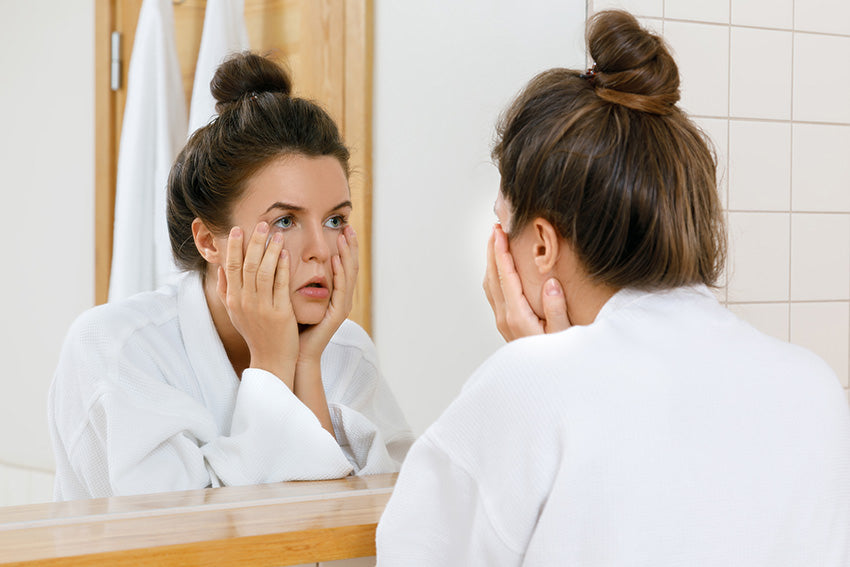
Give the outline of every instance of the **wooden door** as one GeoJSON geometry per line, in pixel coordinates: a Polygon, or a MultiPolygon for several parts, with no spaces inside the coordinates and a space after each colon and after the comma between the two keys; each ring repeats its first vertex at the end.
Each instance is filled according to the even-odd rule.
{"type": "MultiPolygon", "coordinates": [[[[252,50],[271,55],[288,67],[292,74],[296,95],[318,101],[337,122],[352,153],[350,182],[354,207],[351,220],[360,240],[360,272],[351,318],[371,332],[371,208],[372,0],[245,0],[246,25],[252,50]]],[[[118,149],[126,92],[126,80],[141,0],[96,0],[96,101],[96,303],[104,303],[107,298],[111,259],[118,149]],[[122,85],[116,92],[110,89],[110,43],[113,30],[122,33],[121,61],[122,85]]],[[[176,42],[188,108],[202,32],[206,0],[174,0],[176,42]]]]}

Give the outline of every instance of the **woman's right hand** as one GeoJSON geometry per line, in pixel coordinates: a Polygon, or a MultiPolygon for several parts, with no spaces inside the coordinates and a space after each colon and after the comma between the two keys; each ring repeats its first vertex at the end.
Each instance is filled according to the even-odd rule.
{"type": "Polygon", "coordinates": [[[550,278],[543,285],[541,302],[544,313],[544,319],[539,318],[532,309],[523,292],[522,283],[509,250],[508,239],[500,225],[495,225],[488,241],[487,252],[487,264],[483,286],[487,298],[495,317],[497,328],[502,336],[509,342],[518,338],[539,334],[559,332],[570,327],[564,291],[558,279],[550,278]]]}
{"type": "Polygon", "coordinates": [[[234,326],[246,342],[250,353],[250,367],[263,369],[274,374],[292,389],[299,348],[298,327],[290,300],[289,281],[290,260],[287,251],[283,249],[283,233],[276,230],[269,239],[269,225],[262,221],[255,228],[243,257],[243,233],[240,227],[232,227],[228,239],[225,267],[219,266],[217,292],[227,311],[234,326]]]}

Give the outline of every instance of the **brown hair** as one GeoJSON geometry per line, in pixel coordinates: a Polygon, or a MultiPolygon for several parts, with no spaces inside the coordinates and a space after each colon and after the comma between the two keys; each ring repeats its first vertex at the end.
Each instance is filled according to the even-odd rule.
{"type": "Polygon", "coordinates": [[[588,23],[586,43],[596,66],[587,72],[565,69],[550,69],[533,78],[503,115],[497,130],[497,142],[491,154],[501,173],[501,191],[512,210],[511,237],[537,216],[548,220],[572,246],[593,280],[616,287],[666,288],[695,283],[713,285],[722,269],[726,249],[724,224],[716,186],[716,164],[708,140],[676,105],[679,98],[678,68],[662,39],[641,28],[635,18],[622,11],[608,11],[595,14],[588,23]]]}
{"type": "Polygon", "coordinates": [[[191,227],[194,218],[200,218],[210,230],[223,233],[231,228],[230,213],[235,201],[239,199],[249,178],[272,160],[286,155],[333,156],[339,161],[348,177],[349,171],[349,154],[336,125],[327,113],[314,102],[291,96],[292,83],[287,73],[270,59],[246,52],[231,57],[218,68],[210,84],[219,115],[211,122],[194,133],[176,159],[168,178],[167,217],[170,240],[175,261],[183,269],[203,270],[207,264],[194,245],[191,227]]]}

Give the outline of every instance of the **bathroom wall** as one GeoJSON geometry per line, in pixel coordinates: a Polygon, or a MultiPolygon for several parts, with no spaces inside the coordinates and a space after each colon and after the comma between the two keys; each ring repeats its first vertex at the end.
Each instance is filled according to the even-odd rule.
{"type": "Polygon", "coordinates": [[[416,434],[422,433],[460,391],[461,386],[478,365],[503,344],[482,289],[486,243],[494,222],[493,204],[499,188],[499,175],[489,156],[497,117],[533,74],[554,66],[584,66],[585,0],[529,0],[521,2],[376,0],[375,13],[373,280],[373,329],[382,368],[416,434]]]}
{"type": "MultiPolygon", "coordinates": [[[[535,0],[514,8],[509,2],[375,0],[375,219],[374,328],[383,368],[416,432],[420,434],[453,398],[473,369],[502,344],[480,286],[498,176],[488,157],[495,119],[514,93],[537,71],[556,65],[582,67],[584,3],[535,0]]],[[[720,295],[737,313],[770,334],[805,345],[826,358],[847,387],[850,334],[850,66],[850,5],[844,0],[666,0],[618,0],[665,36],[676,52],[683,77],[683,105],[714,138],[723,166],[721,188],[728,209],[732,248],[728,283],[720,295]]],[[[0,186],[4,187],[7,243],[0,294],[5,299],[0,348],[4,393],[0,401],[0,505],[50,500],[52,467],[44,401],[64,333],[75,316],[93,303],[93,0],[45,0],[35,3],[0,0],[0,107],[5,111],[0,143],[0,186]]],[[[594,0],[591,10],[615,4],[594,0]]]]}
{"type": "Polygon", "coordinates": [[[93,139],[94,81],[93,37],[94,0],[46,0],[38,2],[0,1],[0,105],[3,125],[0,131],[0,186],[3,192],[3,219],[4,245],[0,291],[3,302],[0,345],[2,391],[0,411],[0,505],[45,501],[52,499],[52,457],[46,419],[46,396],[65,332],[75,316],[94,303],[93,185],[94,171],[93,139]]]}
{"type": "Polygon", "coordinates": [[[726,285],[719,294],[732,310],[768,334],[808,347],[829,362],[846,390],[850,360],[850,64],[850,3],[843,0],[608,0],[593,0],[591,12],[609,7],[630,9],[648,26],[660,32],[674,50],[682,78],[682,105],[714,139],[722,166],[721,190],[727,212],[730,247],[726,285]]]}

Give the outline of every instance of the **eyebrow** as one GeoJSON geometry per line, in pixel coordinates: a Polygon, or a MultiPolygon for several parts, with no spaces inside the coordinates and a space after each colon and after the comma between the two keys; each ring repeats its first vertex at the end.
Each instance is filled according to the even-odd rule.
{"type": "MultiPolygon", "coordinates": [[[[301,212],[305,210],[304,207],[287,203],[279,202],[274,202],[266,211],[266,213],[274,209],[291,210],[289,211],[301,212]]],[[[349,200],[342,202],[329,210],[333,211],[338,210],[346,207],[353,208],[352,202],[349,200]]]]}

